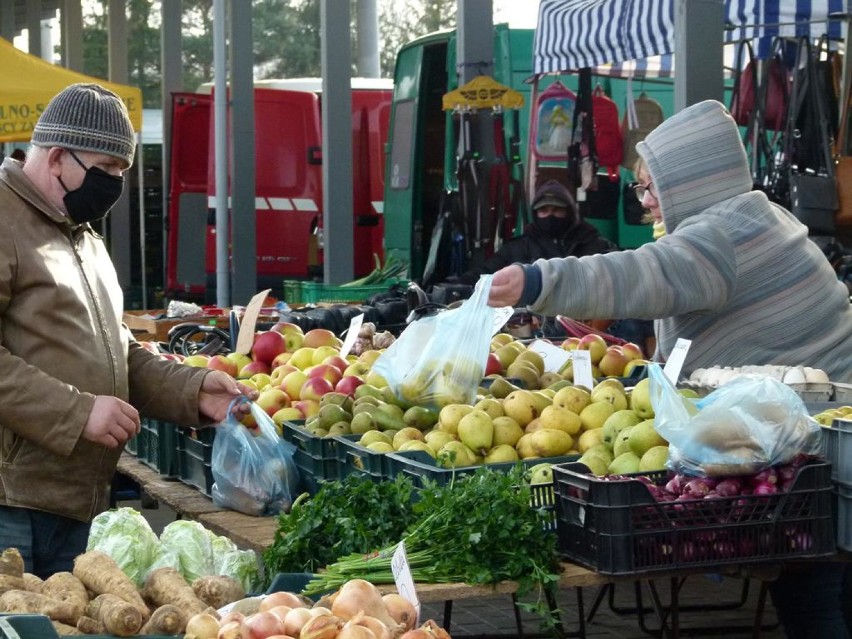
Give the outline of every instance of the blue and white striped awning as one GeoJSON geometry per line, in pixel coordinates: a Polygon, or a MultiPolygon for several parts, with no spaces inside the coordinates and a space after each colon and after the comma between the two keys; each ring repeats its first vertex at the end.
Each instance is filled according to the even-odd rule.
{"type": "MultiPolygon", "coordinates": [[[[586,67],[598,68],[601,73],[669,76],[673,70],[672,57],[674,41],[674,0],[541,0],[534,43],[534,70],[535,74],[570,71],[586,67]]],[[[830,20],[829,15],[849,12],[852,0],[725,0],[728,27],[720,37],[729,42],[745,39],[757,39],[756,53],[760,56],[767,55],[772,37],[779,35],[796,36],[810,34],[815,38],[827,33],[833,38],[840,38],[842,25],[839,19],[830,20]]]]}

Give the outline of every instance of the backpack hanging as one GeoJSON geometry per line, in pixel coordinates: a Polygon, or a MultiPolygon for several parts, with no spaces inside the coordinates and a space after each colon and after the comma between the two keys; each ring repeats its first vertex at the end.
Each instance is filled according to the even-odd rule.
{"type": "Polygon", "coordinates": [[[623,149],[622,166],[632,171],[639,157],[636,151],[637,143],[644,140],[647,135],[664,121],[664,114],[660,104],[642,92],[638,98],[633,99],[632,78],[628,76],[627,85],[627,96],[625,112],[621,124],[623,140],[623,149]]]}
{"type": "Polygon", "coordinates": [[[789,73],[784,57],[783,38],[776,38],[771,48],[771,54],[764,63],[760,81],[759,100],[761,115],[765,130],[782,131],[785,129],[789,99],[789,73]]]}
{"type": "Polygon", "coordinates": [[[614,101],[605,94],[601,86],[597,85],[592,96],[592,105],[594,117],[594,128],[595,144],[599,165],[607,170],[610,181],[615,182],[619,180],[619,169],[623,156],[623,140],[619,120],[618,108],[614,101]]]}
{"type": "Polygon", "coordinates": [[[534,153],[540,159],[551,161],[563,161],[571,140],[571,133],[574,126],[573,120],[577,95],[557,80],[541,93],[533,106],[533,115],[534,153]]]}
{"type": "Polygon", "coordinates": [[[735,60],[735,74],[729,111],[736,122],[741,126],[749,126],[754,112],[758,90],[756,64],[752,46],[750,40],[744,40],[739,43],[735,60]],[[743,54],[747,54],[747,61],[743,69],[743,54]]]}

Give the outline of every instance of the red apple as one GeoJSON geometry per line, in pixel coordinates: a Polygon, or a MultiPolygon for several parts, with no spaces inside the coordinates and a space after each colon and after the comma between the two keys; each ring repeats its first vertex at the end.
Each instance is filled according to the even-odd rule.
{"type": "Polygon", "coordinates": [[[303,414],[305,419],[317,414],[318,414],[320,406],[319,401],[314,399],[300,399],[292,404],[293,407],[297,409],[303,414]]]}
{"type": "Polygon", "coordinates": [[[280,353],[274,358],[270,364],[272,369],[287,363],[291,357],[292,353],[288,351],[280,353]]]}
{"type": "Polygon", "coordinates": [[[274,368],[273,368],[270,374],[270,383],[274,385],[282,384],[285,377],[291,372],[298,370],[296,367],[291,364],[283,364],[274,368]]]}
{"type": "Polygon", "coordinates": [[[267,364],[271,364],[275,357],[286,350],[286,343],[284,335],[275,331],[266,331],[255,334],[252,349],[252,356],[254,360],[263,362],[267,364]]]}
{"type": "Polygon", "coordinates": [[[486,376],[493,374],[499,374],[503,372],[503,367],[499,359],[494,352],[489,352],[486,363],[484,374],[486,376]]]}
{"type": "Polygon", "coordinates": [[[300,392],[302,386],[309,377],[301,370],[297,370],[289,373],[285,376],[280,385],[292,400],[301,399],[300,392]]]}
{"type": "Polygon", "coordinates": [[[337,338],[333,332],[327,329],[319,328],[315,328],[306,332],[304,336],[303,346],[314,348],[317,348],[321,346],[336,346],[338,342],[337,338]]]}
{"type": "Polygon", "coordinates": [[[349,365],[343,372],[344,377],[352,376],[365,377],[370,373],[370,366],[363,362],[357,361],[349,365]]]}
{"type": "Polygon", "coordinates": [[[294,352],[303,346],[304,338],[303,333],[289,332],[284,334],[286,349],[289,352],[294,352]]]}
{"type": "Polygon", "coordinates": [[[352,375],[341,378],[335,386],[335,391],[354,397],[355,389],[366,382],[360,377],[352,375]]]}
{"type": "Polygon", "coordinates": [[[272,326],[270,330],[278,332],[284,335],[288,333],[296,333],[302,335],[304,334],[303,329],[298,325],[294,323],[286,322],[279,322],[272,326]]]}
{"type": "Polygon", "coordinates": [[[342,377],[342,372],[337,368],[328,364],[318,364],[305,371],[309,377],[322,377],[329,381],[333,387],[339,382],[342,377]]]}
{"type": "Polygon", "coordinates": [[[625,368],[629,360],[622,352],[620,348],[616,346],[610,346],[606,351],[598,364],[601,373],[606,376],[622,376],[625,368]]]}
{"type": "Polygon", "coordinates": [[[270,374],[270,368],[268,364],[261,361],[251,361],[240,370],[237,377],[241,379],[245,378],[249,378],[258,373],[270,374]]]}
{"type": "Polygon", "coordinates": [[[185,365],[197,367],[202,367],[206,368],[207,363],[210,358],[208,355],[200,354],[193,354],[185,357],[183,361],[185,365]]]}
{"type": "Polygon", "coordinates": [[[640,346],[636,344],[631,342],[626,342],[622,347],[622,351],[625,356],[630,360],[643,359],[644,355],[640,346]]]}
{"type": "Polygon", "coordinates": [[[318,401],[325,394],[334,390],[333,384],[328,380],[321,376],[319,377],[309,377],[303,384],[299,393],[299,398],[318,401]]]}
{"type": "Polygon", "coordinates": [[[227,358],[225,355],[219,354],[211,357],[207,362],[206,367],[211,369],[223,371],[232,377],[236,377],[239,371],[238,368],[237,363],[232,360],[227,358]]]}
{"type": "Polygon", "coordinates": [[[268,414],[272,416],[279,410],[290,405],[291,401],[287,393],[278,387],[269,387],[260,393],[255,403],[260,407],[268,414]]]}
{"type": "Polygon", "coordinates": [[[579,348],[583,350],[588,350],[590,354],[590,359],[593,365],[600,362],[607,350],[607,345],[604,339],[599,335],[591,333],[584,336],[580,339],[579,348]]]}
{"type": "Polygon", "coordinates": [[[565,350],[569,351],[579,349],[580,338],[574,337],[570,337],[565,339],[560,346],[565,350]]]}
{"type": "Polygon", "coordinates": [[[331,365],[337,368],[342,374],[350,365],[348,361],[338,355],[334,355],[328,357],[324,359],[321,363],[331,365]]]}

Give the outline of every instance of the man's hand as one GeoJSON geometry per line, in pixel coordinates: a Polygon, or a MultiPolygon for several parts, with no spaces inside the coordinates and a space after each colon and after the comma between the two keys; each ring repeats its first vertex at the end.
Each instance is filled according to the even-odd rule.
{"type": "Polygon", "coordinates": [[[524,271],[521,266],[514,264],[497,271],[493,276],[491,287],[489,292],[488,305],[494,307],[516,306],[522,295],[525,279],[524,271]]]}
{"type": "Polygon", "coordinates": [[[110,448],[115,448],[123,444],[140,431],[140,420],[137,410],[129,404],[117,398],[110,396],[96,396],[95,401],[81,436],[88,440],[110,448]]]}
{"type": "MultiPolygon", "coordinates": [[[[233,399],[243,395],[254,401],[259,395],[258,391],[238,382],[229,375],[221,371],[212,371],[205,376],[199,395],[199,408],[201,413],[207,417],[217,422],[224,421],[228,416],[228,409],[233,399]]],[[[233,410],[238,413],[246,414],[250,412],[250,406],[246,403],[240,403],[233,410]]]]}

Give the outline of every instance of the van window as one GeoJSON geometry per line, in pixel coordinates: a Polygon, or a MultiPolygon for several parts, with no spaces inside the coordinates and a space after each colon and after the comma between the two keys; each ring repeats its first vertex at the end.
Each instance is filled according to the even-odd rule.
{"type": "Polygon", "coordinates": [[[401,101],[396,106],[393,126],[390,173],[390,188],[394,190],[404,190],[410,187],[411,160],[413,141],[415,105],[414,100],[401,101]]]}

